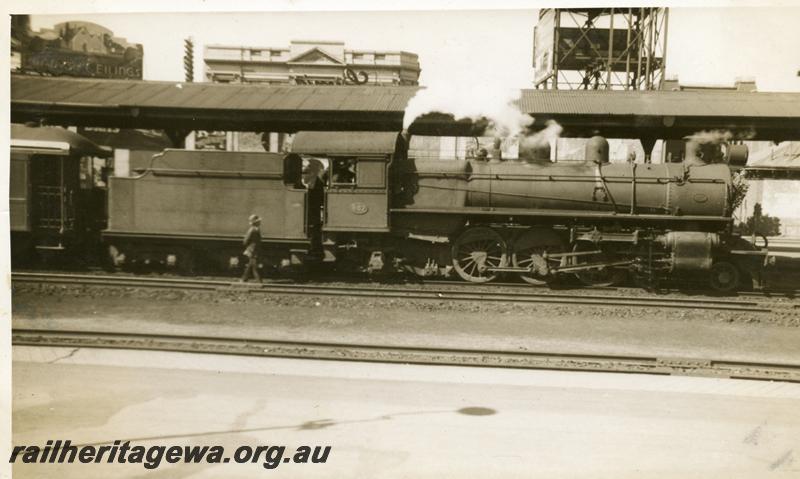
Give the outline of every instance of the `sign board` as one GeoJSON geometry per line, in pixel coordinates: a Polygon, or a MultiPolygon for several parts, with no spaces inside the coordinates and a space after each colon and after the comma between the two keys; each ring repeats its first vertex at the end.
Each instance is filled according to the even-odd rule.
{"type": "Polygon", "coordinates": [[[52,30],[32,33],[21,46],[21,71],[54,76],[68,76],[97,78],[142,79],[143,71],[143,48],[141,44],[131,44],[120,38],[114,37],[112,32],[100,26],[87,22],[67,22],[55,26],[52,30]]]}
{"type": "Polygon", "coordinates": [[[554,25],[555,13],[552,9],[541,14],[538,24],[534,28],[533,62],[534,72],[534,84],[538,84],[548,76],[553,70],[553,59],[554,37],[555,23],[554,25]]]}
{"type": "MultiPolygon", "coordinates": [[[[560,28],[558,32],[559,36],[559,68],[566,70],[582,70],[590,66],[596,66],[599,59],[603,60],[603,70],[608,58],[609,46],[612,41],[611,29],[593,28],[587,31],[579,28],[560,28]]],[[[627,30],[619,29],[614,29],[611,67],[613,71],[626,71],[626,62],[628,43],[627,30]]],[[[633,46],[630,51],[631,59],[630,68],[634,70],[638,52],[633,46]]],[[[655,61],[660,62],[660,58],[655,61]]]]}
{"type": "Polygon", "coordinates": [[[296,75],[289,77],[298,85],[362,85],[368,83],[369,79],[368,73],[364,71],[356,71],[349,68],[345,68],[341,77],[314,77],[306,74],[300,75],[296,75]]]}

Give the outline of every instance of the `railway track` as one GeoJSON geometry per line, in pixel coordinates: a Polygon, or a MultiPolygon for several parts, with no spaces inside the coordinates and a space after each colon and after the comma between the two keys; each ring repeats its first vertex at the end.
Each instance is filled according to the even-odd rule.
{"type": "MultiPolygon", "coordinates": [[[[625,286],[609,286],[563,285],[537,285],[521,282],[495,281],[488,283],[472,283],[456,279],[438,279],[404,278],[400,281],[381,281],[380,278],[361,276],[324,275],[319,278],[320,283],[340,283],[379,284],[390,285],[394,284],[427,286],[443,286],[467,289],[494,289],[499,288],[529,292],[544,291],[556,293],[568,291],[580,294],[596,292],[611,292],[636,294],[644,292],[641,287],[625,286]]],[[[657,291],[647,293],[656,295],[677,294],[688,296],[699,296],[715,298],[786,298],[791,299],[800,298],[800,289],[777,289],[773,288],[744,291],[733,293],[722,293],[705,289],[693,289],[670,287],[661,287],[657,291]]],[[[108,276],[130,278],[155,278],[150,276],[108,273],[95,268],[88,271],[50,270],[21,270],[13,274],[42,274],[59,275],[70,274],[92,276],[108,276]]],[[[201,281],[217,281],[227,284],[234,282],[236,278],[223,275],[217,275],[193,277],[201,281]]],[[[289,278],[268,280],[268,284],[309,284],[304,281],[298,283],[289,278]]],[[[155,279],[166,279],[185,280],[187,277],[166,273],[158,275],[155,279]]]]}
{"type": "Polygon", "coordinates": [[[620,306],[642,308],[666,308],[735,311],[746,313],[771,313],[773,309],[756,300],[749,300],[710,298],[676,298],[629,296],[606,294],[585,294],[525,291],[503,292],[438,290],[429,288],[413,288],[313,285],[270,283],[261,285],[234,283],[230,281],[181,278],[162,278],[104,275],[39,273],[12,273],[12,281],[16,283],[34,283],[170,289],[201,291],[237,291],[252,294],[286,294],[316,296],[333,296],[402,299],[452,301],[468,301],[603,306],[620,306]]]}
{"type": "Polygon", "coordinates": [[[402,346],[265,340],[224,337],[203,337],[113,332],[24,329],[12,329],[12,345],[82,348],[110,348],[291,358],[436,365],[446,365],[561,370],[638,373],[664,375],[681,375],[800,382],[800,365],[721,361],[701,359],[572,354],[555,354],[546,352],[428,348],[402,346]]]}

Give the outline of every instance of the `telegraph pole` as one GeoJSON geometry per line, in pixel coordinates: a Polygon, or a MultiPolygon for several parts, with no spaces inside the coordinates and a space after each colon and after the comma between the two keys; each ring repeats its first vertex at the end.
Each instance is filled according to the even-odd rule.
{"type": "MultiPolygon", "coordinates": [[[[185,82],[189,83],[193,82],[194,74],[194,42],[192,37],[189,37],[184,40],[184,54],[183,61],[185,76],[185,82]]],[[[196,145],[195,142],[196,137],[194,131],[185,132],[182,148],[194,150],[196,145]]]]}
{"type": "Polygon", "coordinates": [[[190,37],[184,40],[185,53],[183,58],[185,77],[185,82],[193,82],[194,74],[194,55],[193,57],[194,43],[192,37],[190,37]]]}

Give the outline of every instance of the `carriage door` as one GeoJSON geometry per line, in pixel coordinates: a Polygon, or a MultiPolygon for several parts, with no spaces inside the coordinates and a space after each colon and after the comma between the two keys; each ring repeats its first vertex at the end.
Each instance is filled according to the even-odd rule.
{"type": "Polygon", "coordinates": [[[323,231],[348,231],[389,232],[388,199],[388,177],[389,155],[376,155],[374,156],[342,157],[331,157],[330,179],[326,193],[325,204],[325,219],[323,231]]]}
{"type": "Polygon", "coordinates": [[[74,199],[79,165],[76,159],[68,156],[35,155],[31,159],[31,166],[30,171],[32,199],[32,228],[48,235],[55,233],[62,235],[72,231],[75,226],[75,216],[74,199]]]}

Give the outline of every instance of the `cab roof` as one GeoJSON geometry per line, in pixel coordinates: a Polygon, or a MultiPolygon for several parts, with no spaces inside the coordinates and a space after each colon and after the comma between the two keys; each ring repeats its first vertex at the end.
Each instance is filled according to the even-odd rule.
{"type": "Polygon", "coordinates": [[[391,154],[395,152],[399,134],[395,132],[371,131],[363,132],[341,131],[336,132],[326,131],[301,131],[296,134],[292,144],[292,152],[300,154],[311,154],[337,156],[383,154],[391,154]]]}

